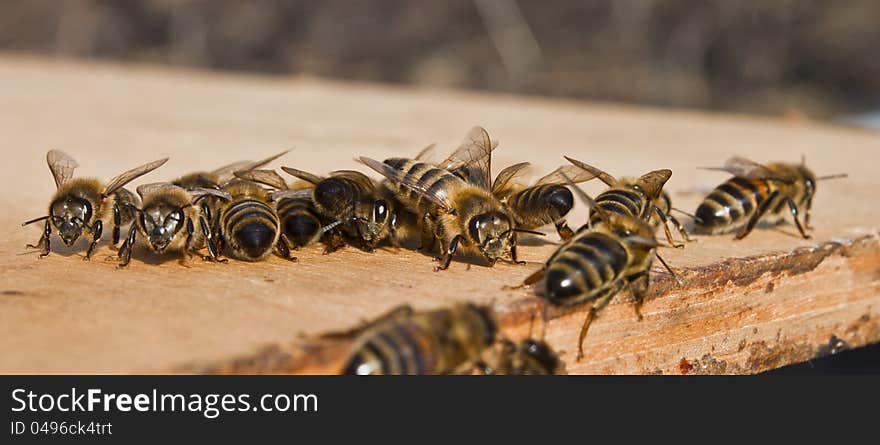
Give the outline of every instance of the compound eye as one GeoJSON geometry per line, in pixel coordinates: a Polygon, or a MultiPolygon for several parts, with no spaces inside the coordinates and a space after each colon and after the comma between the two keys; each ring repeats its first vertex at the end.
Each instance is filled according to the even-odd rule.
{"type": "Polygon", "coordinates": [[[142,226],[147,233],[149,233],[153,231],[154,225],[152,219],[147,217],[144,213],[140,213],[140,222],[142,226]]]}
{"type": "Polygon", "coordinates": [[[387,215],[388,210],[387,203],[383,200],[378,200],[375,204],[374,212],[375,220],[378,221],[384,221],[387,215]]]}
{"type": "Polygon", "coordinates": [[[174,232],[184,218],[182,210],[179,210],[170,214],[166,219],[164,225],[166,230],[170,232],[174,232]]]}

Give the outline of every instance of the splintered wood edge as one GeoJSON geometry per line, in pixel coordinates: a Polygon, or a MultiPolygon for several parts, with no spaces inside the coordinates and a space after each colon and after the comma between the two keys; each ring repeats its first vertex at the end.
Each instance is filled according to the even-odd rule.
{"type": "MultiPolygon", "coordinates": [[[[869,235],[853,240],[835,241],[783,253],[743,258],[731,258],[704,266],[677,270],[682,285],[678,286],[668,274],[654,273],[644,307],[663,306],[657,313],[637,322],[627,300],[622,323],[648,332],[640,339],[617,334],[604,338],[591,332],[585,344],[603,344],[604,356],[592,361],[589,347],[583,361],[576,363],[572,352],[562,354],[568,374],[751,374],[813,359],[880,341],[880,237],[869,235]],[[821,278],[838,284],[840,288],[832,292],[804,293],[802,286],[817,283],[821,278]],[[686,320],[690,311],[699,318],[678,325],[676,320],[686,320]],[[686,331],[691,335],[673,339],[675,331],[686,331]],[[740,307],[736,314],[723,314],[732,306],[740,307]],[[782,312],[765,318],[761,314],[782,312]]],[[[304,337],[285,344],[270,344],[250,355],[208,364],[188,364],[168,371],[178,373],[239,374],[338,374],[342,368],[353,343],[351,338],[304,337]]],[[[521,298],[494,305],[501,335],[513,339],[520,339],[540,330],[542,301],[525,288],[521,298]]],[[[547,330],[548,341],[558,338],[572,349],[579,327],[590,306],[586,304],[570,308],[550,308],[547,330]]]]}

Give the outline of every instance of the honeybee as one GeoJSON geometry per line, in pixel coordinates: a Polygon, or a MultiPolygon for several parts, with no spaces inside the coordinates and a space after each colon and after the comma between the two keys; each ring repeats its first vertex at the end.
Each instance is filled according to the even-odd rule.
{"type": "MultiPolygon", "coordinates": [[[[237,171],[246,171],[259,168],[286,154],[288,150],[258,161],[240,161],[223,166],[213,171],[202,171],[190,173],[173,180],[171,183],[188,191],[196,191],[208,189],[220,190],[224,185],[235,178],[234,173],[237,171]]],[[[210,194],[199,194],[199,200],[203,213],[209,222],[215,223],[213,212],[214,212],[219,204],[217,197],[210,194]]]]}
{"type": "Polygon", "coordinates": [[[475,126],[468,134],[459,148],[445,161],[437,165],[404,158],[390,158],[382,162],[364,157],[359,158],[363,163],[387,178],[399,202],[412,212],[423,216],[426,227],[440,243],[441,257],[437,258],[441,263],[434,271],[447,269],[460,244],[476,248],[492,265],[508,251],[512,262],[518,262],[516,252],[516,235],[517,229],[508,209],[492,194],[490,174],[491,152],[494,147],[486,130],[475,126]]]}
{"type": "MultiPolygon", "coordinates": [[[[564,157],[572,164],[593,174],[611,188],[598,195],[595,199],[599,207],[610,213],[617,213],[641,219],[650,223],[655,222],[663,227],[669,245],[680,248],[685,246],[674,242],[668,223],[672,222],[682,238],[686,243],[692,241],[684,228],[676,218],[670,214],[672,208],[669,196],[663,191],[663,187],[672,175],[672,171],[668,169],[655,170],[645,174],[638,178],[627,178],[617,179],[602,170],[572,158],[564,157]]],[[[599,222],[600,217],[599,212],[595,209],[591,212],[589,220],[591,224],[599,222]]]]}
{"type": "Polygon", "coordinates": [[[808,239],[812,237],[805,231],[810,229],[810,213],[817,181],[821,180],[846,177],[845,173],[819,177],[806,167],[804,160],[799,164],[775,163],[763,165],[741,157],[735,156],[726,161],[724,167],[707,169],[725,171],[735,176],[714,189],[699,205],[694,216],[696,226],[702,231],[712,234],[726,233],[740,230],[735,239],[741,239],[747,236],[760,220],[773,225],[781,223],[786,209],[790,212],[797,228],[803,238],[808,239]],[[798,217],[802,207],[804,211],[804,221],[802,225],[798,217]]]}
{"type": "Polygon", "coordinates": [[[30,220],[21,225],[25,226],[40,221],[45,221],[43,233],[36,245],[28,244],[27,248],[40,248],[40,257],[46,257],[50,252],[50,239],[53,227],[65,245],[72,246],[84,230],[92,235],[92,240],[84,259],[89,260],[102,235],[105,221],[109,224],[111,215],[113,224],[112,241],[113,245],[118,244],[120,226],[132,222],[135,213],[121,203],[139,204],[135,195],[122,187],[127,183],[156,169],[164,164],[168,158],[145,164],[120,174],[112,179],[105,185],[97,179],[73,177],[74,170],[78,167],[78,163],[68,155],[58,150],[50,150],[47,154],[47,162],[54,179],[57,189],[48,207],[48,215],[30,220]]]}
{"type": "Polygon", "coordinates": [[[276,247],[282,257],[293,260],[286,245],[278,242],[280,234],[280,222],[274,207],[271,203],[269,192],[256,183],[239,179],[233,179],[222,186],[221,191],[229,194],[230,200],[219,202],[216,229],[219,252],[226,247],[232,257],[246,261],[260,261],[270,255],[276,247]]]}
{"type": "Polygon", "coordinates": [[[550,375],[565,374],[564,364],[550,346],[541,340],[526,339],[518,343],[514,343],[506,339],[501,341],[500,349],[490,363],[478,363],[478,370],[484,375],[550,375]]]}
{"type": "MultiPolygon", "coordinates": [[[[393,211],[386,200],[378,195],[376,184],[363,173],[351,170],[341,170],[332,172],[329,177],[323,178],[304,171],[288,167],[281,167],[285,172],[314,185],[312,200],[315,208],[320,215],[335,222],[330,228],[338,227],[349,236],[359,240],[366,251],[373,251],[378,242],[388,236],[393,211]]],[[[332,241],[328,251],[337,249],[343,245],[337,235],[332,241]]]]}
{"type": "Polygon", "coordinates": [[[189,192],[180,187],[170,183],[155,183],[138,186],[137,191],[143,203],[142,209],[128,204],[138,215],[118,253],[119,267],[126,267],[129,263],[138,232],[142,235],[151,251],[162,254],[167,251],[180,251],[190,258],[194,252],[206,247],[212,260],[216,260],[217,256],[209,223],[199,208],[193,204],[202,196],[209,195],[226,200],[231,198],[227,193],[214,189],[196,189],[189,192]]]}
{"type": "Polygon", "coordinates": [[[507,167],[500,172],[493,183],[493,194],[508,206],[517,228],[526,229],[536,229],[548,224],[554,224],[561,239],[566,240],[574,236],[573,230],[568,226],[565,217],[573,206],[574,200],[572,193],[566,186],[563,175],[567,176],[574,183],[585,182],[597,176],[593,173],[572,165],[562,166],[549,174],[537,180],[534,185],[527,187],[516,183],[512,180],[528,167],[530,163],[524,162],[507,167]]]}
{"type": "Polygon", "coordinates": [[[441,374],[462,373],[471,369],[486,349],[493,344],[497,331],[496,323],[489,308],[472,304],[458,304],[449,308],[417,313],[410,306],[400,306],[358,330],[353,352],[346,362],[343,373],[360,375],[379,374],[409,375],[422,374],[441,374]]]}
{"type": "MultiPolygon", "coordinates": [[[[654,236],[654,229],[645,221],[625,213],[608,212],[576,186],[571,184],[578,195],[596,211],[602,220],[590,228],[586,225],[581,227],[574,237],[555,251],[547,261],[544,267],[525,279],[522,286],[535,285],[535,292],[549,304],[557,306],[571,306],[592,301],[592,305],[579,333],[577,361],[583,357],[583,342],[592,321],[601,309],[605,307],[615,295],[625,288],[629,289],[634,299],[637,316],[641,319],[640,308],[649,283],[649,275],[658,244],[654,236]]],[[[672,272],[661,259],[662,263],[672,272]]]]}
{"type": "Polygon", "coordinates": [[[278,242],[285,244],[288,250],[296,250],[319,241],[324,233],[323,229],[327,221],[320,216],[312,201],[313,187],[304,187],[302,183],[290,185],[279,175],[273,170],[252,170],[241,172],[235,172],[236,177],[270,186],[275,190],[270,193],[283,229],[278,242]]]}

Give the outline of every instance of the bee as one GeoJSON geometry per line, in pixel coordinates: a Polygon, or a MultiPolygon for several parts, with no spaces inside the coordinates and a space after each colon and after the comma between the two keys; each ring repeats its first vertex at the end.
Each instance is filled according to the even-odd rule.
{"type": "Polygon", "coordinates": [[[50,239],[53,227],[66,246],[72,246],[85,230],[93,236],[84,259],[88,261],[102,236],[104,223],[109,221],[111,214],[113,223],[112,240],[113,246],[119,242],[120,226],[131,222],[134,218],[134,213],[121,203],[139,204],[135,195],[122,187],[128,183],[160,167],[169,159],[167,158],[148,163],[120,174],[109,181],[106,185],[97,179],[83,178],[73,178],[73,172],[79,165],[72,157],[58,150],[50,150],[47,154],[47,162],[54,179],[57,189],[48,207],[48,215],[30,220],[21,225],[25,226],[40,221],[45,221],[44,230],[36,245],[28,244],[27,248],[40,248],[40,257],[46,257],[50,252],[50,239]]]}
{"type": "MultiPolygon", "coordinates": [[[[224,185],[235,178],[234,173],[237,171],[246,171],[256,169],[266,165],[287,153],[288,150],[259,161],[241,161],[223,166],[213,171],[200,171],[190,173],[173,180],[171,183],[189,191],[196,191],[208,189],[220,190],[224,185]]],[[[209,194],[200,193],[198,197],[205,218],[213,225],[216,221],[214,219],[215,215],[213,214],[219,204],[217,196],[209,194]]]]}
{"type": "Polygon", "coordinates": [[[327,221],[320,216],[312,201],[313,187],[302,187],[303,183],[288,185],[286,181],[273,170],[251,170],[242,172],[235,172],[236,177],[270,186],[275,190],[270,194],[283,229],[278,242],[285,244],[288,250],[296,250],[319,241],[324,233],[323,229],[327,221]]]}
{"type": "Polygon", "coordinates": [[[360,375],[379,374],[441,374],[462,373],[471,369],[485,350],[494,343],[497,330],[496,322],[489,308],[472,304],[458,304],[449,308],[417,313],[409,306],[400,306],[355,332],[357,334],[353,352],[346,362],[343,373],[360,375]]]}
{"type": "Polygon", "coordinates": [[[478,371],[486,375],[550,375],[565,374],[564,364],[550,346],[541,340],[529,339],[524,340],[519,343],[514,343],[506,339],[501,341],[501,349],[496,354],[493,361],[489,364],[482,362],[477,365],[478,371]]]}
{"type": "Polygon", "coordinates": [[[712,234],[727,233],[737,231],[736,239],[741,239],[747,236],[761,220],[772,225],[781,223],[786,209],[790,212],[797,228],[803,238],[808,239],[812,237],[805,231],[810,229],[810,214],[817,181],[821,180],[846,177],[845,173],[818,177],[806,166],[804,160],[799,164],[773,163],[765,166],[741,157],[735,156],[726,161],[724,167],[707,169],[725,171],[735,176],[713,190],[699,205],[694,216],[695,224],[701,231],[712,234]],[[803,225],[798,217],[802,208],[804,212],[803,225]]]}
{"type": "MultiPolygon", "coordinates": [[[[674,273],[656,253],[658,245],[654,235],[654,229],[645,221],[625,213],[608,212],[576,186],[571,184],[580,197],[600,215],[601,221],[590,229],[589,225],[582,226],[571,240],[564,244],[553,253],[542,268],[526,278],[521,286],[535,285],[535,293],[553,306],[571,306],[587,302],[593,302],[579,334],[577,361],[583,356],[583,342],[593,318],[622,290],[628,287],[634,299],[636,314],[641,319],[640,308],[649,283],[649,274],[656,255],[674,277],[674,273]]],[[[545,304],[545,323],[547,317],[545,304]]]]}
{"type": "MultiPolygon", "coordinates": [[[[668,169],[655,170],[645,174],[636,179],[628,178],[617,179],[602,170],[572,158],[565,157],[570,163],[594,175],[611,188],[597,196],[595,200],[600,208],[609,213],[617,213],[641,219],[650,223],[655,222],[663,227],[666,238],[670,246],[680,248],[685,246],[674,242],[669,226],[669,221],[673,224],[685,242],[692,241],[682,224],[669,213],[672,209],[671,200],[668,195],[663,191],[663,187],[672,175],[672,171],[668,169]]],[[[597,208],[591,212],[589,219],[591,224],[597,223],[600,218],[597,208]]]]}
{"type": "Polygon", "coordinates": [[[154,183],[138,186],[137,192],[143,203],[142,209],[130,204],[125,204],[136,211],[138,216],[130,227],[128,235],[118,253],[121,267],[126,267],[129,263],[138,232],[142,235],[151,251],[161,254],[167,251],[180,251],[190,258],[193,252],[207,247],[210,256],[206,259],[218,260],[212,237],[210,226],[205,216],[194,203],[203,195],[211,195],[224,200],[232,199],[227,193],[212,188],[196,189],[189,191],[170,183],[154,183]]]}
{"type": "Polygon", "coordinates": [[[561,239],[566,240],[574,236],[573,230],[568,226],[565,217],[573,207],[574,198],[571,192],[565,185],[564,175],[570,178],[573,183],[585,182],[596,177],[593,173],[572,165],[562,166],[549,174],[537,180],[534,185],[526,187],[514,182],[512,180],[528,167],[530,163],[524,162],[508,167],[500,172],[493,183],[493,194],[508,206],[517,228],[526,229],[536,229],[545,225],[554,224],[561,239]]]}
{"type": "Polygon", "coordinates": [[[231,199],[219,202],[216,226],[219,253],[225,246],[232,257],[246,261],[261,261],[271,254],[276,248],[282,257],[294,260],[285,244],[278,242],[280,234],[280,222],[270,198],[269,192],[256,183],[239,179],[233,179],[222,186],[221,191],[229,195],[231,199]]]}
{"type": "Polygon", "coordinates": [[[490,174],[491,155],[494,145],[485,129],[474,127],[457,150],[441,164],[435,165],[420,161],[402,158],[390,158],[382,162],[364,157],[359,158],[363,163],[387,178],[398,200],[409,210],[422,217],[426,228],[440,244],[441,257],[436,259],[442,264],[436,267],[435,271],[447,269],[460,244],[476,248],[492,265],[505,254],[509,254],[512,262],[518,263],[516,251],[516,234],[518,230],[508,209],[492,194],[490,174]]]}
{"type": "MultiPolygon", "coordinates": [[[[387,201],[379,195],[376,184],[363,173],[351,170],[333,171],[326,179],[301,170],[288,167],[281,167],[285,172],[314,185],[312,200],[315,208],[319,214],[335,223],[327,229],[338,227],[350,237],[359,240],[365,250],[372,251],[379,242],[388,236],[393,215],[387,201]]],[[[343,247],[338,235],[331,244],[328,252],[343,247]]]]}

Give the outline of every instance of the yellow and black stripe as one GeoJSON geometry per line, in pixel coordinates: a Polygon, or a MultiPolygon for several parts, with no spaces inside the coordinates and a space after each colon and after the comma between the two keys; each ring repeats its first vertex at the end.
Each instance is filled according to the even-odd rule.
{"type": "MultiPolygon", "coordinates": [[[[612,188],[597,196],[595,200],[598,206],[603,209],[606,213],[619,214],[643,220],[647,220],[650,214],[652,204],[645,195],[633,189],[625,188],[612,188]]],[[[590,218],[591,223],[595,225],[601,221],[601,216],[595,209],[591,211],[590,218]]]]}
{"type": "Polygon", "coordinates": [[[284,233],[293,248],[304,247],[317,241],[322,234],[323,223],[316,210],[312,202],[309,198],[283,198],[276,203],[276,210],[284,233]]]}
{"type": "MultiPolygon", "coordinates": [[[[446,170],[430,164],[404,158],[391,158],[385,160],[384,163],[403,173],[399,183],[417,184],[418,188],[425,191],[428,196],[441,196],[448,195],[453,191],[468,186],[462,178],[446,170]]],[[[419,193],[408,189],[401,189],[399,197],[403,203],[411,209],[415,209],[420,213],[430,212],[434,205],[423,199],[419,193]]]]}
{"type": "Polygon", "coordinates": [[[225,209],[221,217],[221,222],[223,238],[236,258],[248,261],[260,261],[272,252],[279,235],[279,222],[275,211],[269,204],[247,197],[234,199],[225,209]]]}
{"type": "Polygon", "coordinates": [[[431,332],[424,327],[417,323],[399,322],[390,324],[372,334],[361,346],[358,351],[349,361],[344,370],[344,374],[361,375],[418,375],[431,374],[436,372],[439,359],[437,352],[439,348],[431,332]]]}
{"type": "Polygon", "coordinates": [[[716,188],[704,199],[695,212],[695,222],[697,226],[704,230],[715,232],[736,229],[747,223],[753,214],[768,197],[772,191],[767,180],[733,177],[716,188]]]}
{"type": "Polygon", "coordinates": [[[518,228],[533,229],[548,224],[554,223],[562,218],[572,209],[574,202],[573,195],[567,187],[557,184],[545,184],[525,188],[507,198],[507,204],[513,213],[518,228]]]}
{"type": "Polygon", "coordinates": [[[538,292],[552,304],[565,306],[572,305],[600,297],[616,281],[622,276],[629,261],[629,253],[620,240],[606,233],[589,231],[583,232],[559,249],[549,260],[546,267],[543,286],[538,292]]]}

